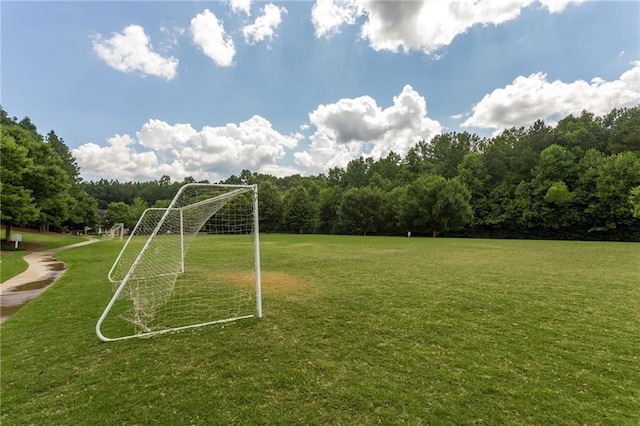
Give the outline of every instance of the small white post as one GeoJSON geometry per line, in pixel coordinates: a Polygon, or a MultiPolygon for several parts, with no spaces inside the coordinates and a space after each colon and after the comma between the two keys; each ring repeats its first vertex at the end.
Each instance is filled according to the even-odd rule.
{"type": "Polygon", "coordinates": [[[22,234],[14,234],[11,236],[11,240],[15,242],[15,249],[17,249],[19,244],[22,240],[22,234]]]}

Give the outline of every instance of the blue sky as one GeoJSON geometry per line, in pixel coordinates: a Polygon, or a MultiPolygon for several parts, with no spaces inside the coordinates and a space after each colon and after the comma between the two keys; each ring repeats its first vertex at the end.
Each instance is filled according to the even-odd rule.
{"type": "Polygon", "coordinates": [[[187,176],[215,181],[245,169],[278,175],[323,173],[362,155],[378,158],[393,151],[402,155],[421,139],[429,140],[442,131],[471,131],[486,137],[513,126],[527,126],[539,118],[551,123],[568,114],[579,114],[584,108],[601,116],[616,107],[629,107],[640,103],[640,1],[511,0],[378,2],[369,0],[333,0],[273,2],[230,0],[214,2],[143,1],[139,2],[91,1],[1,2],[1,104],[10,116],[29,116],[43,135],[52,129],[63,138],[78,161],[84,179],[153,180],[167,174],[177,181],[187,176]]]}

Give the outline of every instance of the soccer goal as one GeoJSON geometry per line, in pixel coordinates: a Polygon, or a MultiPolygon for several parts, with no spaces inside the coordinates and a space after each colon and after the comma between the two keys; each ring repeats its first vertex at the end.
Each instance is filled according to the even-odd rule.
{"type": "Polygon", "coordinates": [[[121,241],[123,239],[124,231],[124,224],[122,223],[116,223],[105,233],[105,237],[108,239],[113,239],[118,236],[121,241]]]}
{"type": "Polygon", "coordinates": [[[257,185],[187,184],[180,189],[167,208],[149,208],[142,214],[110,270],[108,277],[114,288],[114,293],[96,325],[96,334],[102,341],[109,341],[151,336],[163,333],[242,319],[262,316],[257,185]]]}

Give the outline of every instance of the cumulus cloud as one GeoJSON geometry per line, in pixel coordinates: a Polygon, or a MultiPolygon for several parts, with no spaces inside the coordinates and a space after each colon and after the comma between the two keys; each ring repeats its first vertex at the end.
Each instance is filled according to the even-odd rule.
{"type": "Polygon", "coordinates": [[[90,180],[105,178],[115,178],[121,180],[152,180],[164,175],[180,180],[187,176],[214,181],[221,180],[246,168],[263,172],[265,171],[281,174],[298,170],[279,166],[275,163],[285,155],[285,149],[295,148],[303,136],[297,133],[284,136],[274,129],[269,121],[257,115],[239,124],[232,123],[218,127],[205,126],[199,132],[189,124],[180,123],[172,125],[161,120],[151,119],[137,132],[135,138],[129,135],[117,135],[109,139],[106,146],[100,146],[94,143],[87,143],[73,150],[73,154],[83,171],[83,178],[90,180]]]}
{"type": "Polygon", "coordinates": [[[636,61],[630,70],[623,73],[617,80],[607,81],[597,77],[588,82],[582,80],[566,83],[558,80],[549,82],[545,73],[534,73],[527,77],[519,76],[510,84],[502,88],[498,88],[488,94],[473,108],[471,115],[461,126],[494,129],[502,129],[529,125],[538,119],[548,119],[554,115],[564,116],[571,114],[577,115],[586,110],[598,115],[604,115],[614,108],[634,106],[640,102],[640,61],[636,61]]]}
{"type": "Polygon", "coordinates": [[[342,99],[333,104],[321,105],[309,115],[310,123],[316,127],[316,131],[311,137],[311,144],[307,150],[294,153],[294,158],[298,164],[307,168],[313,173],[325,171],[333,167],[344,167],[351,160],[360,156],[370,156],[376,159],[386,156],[391,151],[403,155],[420,140],[429,140],[443,129],[439,123],[427,117],[427,107],[425,99],[410,86],[406,85],[400,94],[393,98],[393,105],[382,109],[373,98],[366,96],[350,99],[342,99]]]}
{"type": "Polygon", "coordinates": [[[283,7],[280,8],[270,3],[263,8],[263,15],[258,17],[253,24],[245,26],[242,31],[246,42],[252,44],[262,41],[266,39],[272,40],[276,29],[282,21],[282,14],[287,14],[287,9],[283,7]]]}
{"type": "Polygon", "coordinates": [[[122,33],[114,33],[111,38],[104,39],[100,33],[93,38],[93,52],[114,69],[127,73],[138,72],[144,75],[152,75],[169,80],[175,77],[179,60],[173,57],[165,57],[153,51],[150,39],[145,33],[144,29],[138,25],[130,25],[125,28],[122,33]]]}
{"type": "Polygon", "coordinates": [[[362,2],[359,0],[317,0],[312,8],[312,20],[317,37],[331,37],[340,31],[340,27],[345,24],[354,24],[357,17],[363,14],[362,2]]]}
{"type": "Polygon", "coordinates": [[[430,54],[441,48],[450,44],[457,35],[462,34],[475,25],[496,25],[517,18],[523,9],[532,5],[540,5],[553,13],[562,11],[571,3],[578,3],[584,0],[466,0],[452,2],[448,0],[407,1],[349,0],[317,0],[312,10],[312,19],[317,37],[329,37],[339,31],[342,25],[355,23],[360,16],[367,17],[361,29],[361,37],[367,41],[374,50],[385,50],[393,52],[416,50],[430,54]]]}
{"type": "Polygon", "coordinates": [[[236,53],[233,41],[225,32],[223,24],[210,10],[206,9],[191,20],[191,33],[195,44],[209,57],[219,66],[225,67],[233,65],[233,59],[236,53]]]}
{"type": "Polygon", "coordinates": [[[231,9],[234,13],[238,13],[243,12],[247,15],[250,15],[250,11],[252,0],[230,0],[230,5],[231,9]]]}

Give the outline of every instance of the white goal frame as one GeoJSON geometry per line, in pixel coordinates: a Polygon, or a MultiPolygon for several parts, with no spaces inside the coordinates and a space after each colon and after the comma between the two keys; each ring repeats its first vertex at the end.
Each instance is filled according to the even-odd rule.
{"type": "Polygon", "coordinates": [[[111,239],[115,238],[116,235],[118,235],[120,240],[122,240],[124,235],[124,223],[114,223],[112,226],[105,234],[107,238],[111,239]]]}
{"type": "MultiPolygon", "coordinates": [[[[95,331],[98,338],[105,342],[152,336],[167,333],[221,323],[225,323],[253,317],[262,318],[262,297],[260,259],[259,224],[258,201],[258,190],[257,185],[244,185],[210,184],[193,183],[182,186],[167,208],[148,208],[141,216],[133,231],[132,231],[108,274],[109,282],[118,283],[113,295],[96,324],[95,331]],[[184,242],[183,223],[183,209],[199,205],[205,205],[216,199],[230,199],[239,194],[252,192],[251,203],[252,212],[253,256],[253,272],[255,276],[255,313],[250,315],[244,315],[153,331],[136,333],[118,337],[108,337],[104,335],[101,328],[104,322],[134,273],[138,265],[170,214],[180,214],[180,256],[181,262],[180,271],[176,271],[178,275],[185,272],[185,257],[187,253],[184,242]],[[162,215],[129,269],[124,278],[117,279],[114,275],[115,270],[132,238],[136,238],[136,232],[140,226],[146,214],[151,212],[162,215]],[[176,203],[187,190],[195,187],[227,189],[228,193],[181,207],[176,207],[176,203]]],[[[209,216],[213,217],[217,211],[209,216]]]]}

